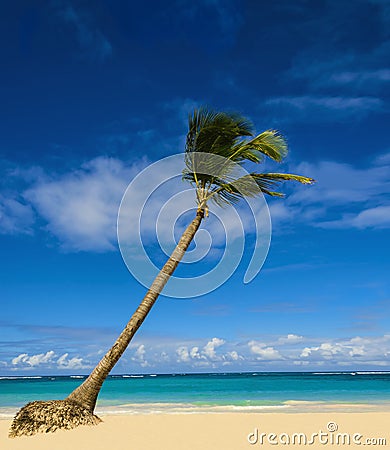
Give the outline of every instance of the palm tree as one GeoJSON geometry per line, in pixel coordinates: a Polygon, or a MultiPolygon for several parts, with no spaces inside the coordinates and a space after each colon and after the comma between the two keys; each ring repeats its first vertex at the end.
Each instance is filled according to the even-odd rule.
{"type": "Polygon", "coordinates": [[[260,163],[266,156],[279,163],[287,155],[287,144],[283,137],[275,130],[268,130],[254,136],[252,124],[245,118],[237,114],[213,111],[205,108],[195,110],[190,116],[185,151],[185,167],[182,178],[192,183],[195,189],[197,206],[195,217],[184,232],[172,254],[163,267],[117,340],[93,370],[87,379],[64,400],[55,400],[47,402],[33,402],[28,404],[19,411],[12,424],[10,432],[11,437],[43,431],[54,431],[58,428],[73,428],[81,424],[95,424],[101,420],[93,413],[98,395],[104,381],[130,343],[134,335],[143,322],[191,243],[202,221],[208,214],[209,203],[213,202],[221,206],[228,205],[237,201],[244,197],[253,197],[262,193],[272,196],[284,196],[280,192],[274,191],[274,186],[286,180],[293,180],[305,184],[313,183],[313,179],[299,175],[280,173],[251,173],[238,177],[236,169],[246,163],[260,163]]]}

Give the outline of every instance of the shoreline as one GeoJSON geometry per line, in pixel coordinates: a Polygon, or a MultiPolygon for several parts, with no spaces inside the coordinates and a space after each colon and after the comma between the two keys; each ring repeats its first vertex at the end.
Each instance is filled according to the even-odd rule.
{"type": "MultiPolygon", "coordinates": [[[[386,401],[379,403],[349,402],[301,401],[303,400],[290,400],[277,404],[243,405],[234,404],[214,405],[202,405],[191,403],[131,403],[116,405],[97,405],[95,412],[99,417],[120,416],[153,415],[182,415],[205,414],[228,414],[232,413],[243,414],[277,414],[281,413],[290,415],[299,414],[324,413],[322,412],[335,413],[390,413],[390,402],[386,401]]],[[[12,420],[14,416],[21,406],[15,406],[11,407],[0,407],[0,420],[12,420]]]]}
{"type": "Polygon", "coordinates": [[[0,420],[0,449],[5,450],[68,450],[72,448],[80,448],[84,450],[129,449],[144,450],[242,450],[253,448],[268,448],[277,447],[300,448],[304,447],[319,448],[333,447],[358,448],[366,444],[366,439],[375,439],[378,446],[387,446],[390,442],[390,434],[388,430],[388,424],[390,420],[390,411],[382,412],[345,413],[332,411],[314,414],[301,412],[296,414],[276,413],[243,413],[173,414],[155,414],[111,415],[103,416],[103,422],[96,426],[85,426],[70,430],[11,439],[7,437],[10,420],[0,420]],[[305,439],[306,445],[293,444],[295,439],[305,439]],[[349,439],[349,445],[345,440],[349,439]]]}

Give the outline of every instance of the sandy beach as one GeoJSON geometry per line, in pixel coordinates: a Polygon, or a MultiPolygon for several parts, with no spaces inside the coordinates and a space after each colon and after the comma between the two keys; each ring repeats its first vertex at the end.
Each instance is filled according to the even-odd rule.
{"type": "Polygon", "coordinates": [[[290,447],[294,448],[359,447],[368,445],[376,447],[384,447],[390,444],[390,434],[389,430],[390,412],[362,412],[344,413],[332,411],[328,412],[304,413],[217,413],[191,414],[158,414],[114,415],[101,416],[104,422],[94,427],[81,427],[74,430],[10,439],[7,436],[10,420],[0,420],[0,450],[72,450],[76,449],[87,450],[127,449],[140,450],[237,450],[255,448],[290,447]]]}

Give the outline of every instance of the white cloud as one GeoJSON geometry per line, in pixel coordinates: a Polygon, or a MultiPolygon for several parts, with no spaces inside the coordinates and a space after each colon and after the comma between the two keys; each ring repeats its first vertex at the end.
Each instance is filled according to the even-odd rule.
{"type": "Polygon", "coordinates": [[[90,368],[90,364],[85,364],[83,358],[79,357],[75,357],[69,358],[69,354],[65,353],[59,357],[53,350],[51,350],[44,353],[30,355],[26,353],[23,353],[12,359],[11,362],[13,369],[34,369],[38,367],[48,369],[58,369],[62,370],[67,369],[81,369],[90,368]]]}
{"type": "Polygon", "coordinates": [[[133,361],[139,364],[140,364],[141,367],[147,367],[149,364],[147,360],[145,359],[146,351],[144,343],[138,346],[138,347],[134,354],[134,356],[130,359],[133,361]]]}
{"type": "Polygon", "coordinates": [[[326,343],[323,343],[318,346],[309,347],[305,347],[302,351],[300,356],[305,358],[315,354],[318,353],[322,359],[322,357],[328,359],[337,354],[337,353],[341,353],[343,348],[340,344],[333,344],[328,342],[324,342],[326,343]]]}
{"type": "MultiPolygon", "coordinates": [[[[224,345],[225,344],[225,340],[215,337],[214,337],[205,344],[202,348],[198,345],[191,347],[184,345],[179,346],[176,350],[176,354],[178,358],[177,361],[187,363],[193,363],[196,365],[205,365],[209,363],[213,363],[222,360],[227,356],[222,354],[218,355],[216,349],[224,345]]],[[[231,358],[231,354],[229,357],[231,358]]]]}
{"type": "Polygon", "coordinates": [[[13,365],[18,365],[27,361],[29,357],[28,354],[24,353],[23,353],[12,359],[12,361],[11,361],[13,365]]]}
{"type": "MultiPolygon", "coordinates": [[[[38,227],[38,219],[45,222],[45,229],[55,236],[66,251],[93,251],[102,252],[114,250],[117,244],[117,216],[120,203],[127,187],[134,178],[147,164],[146,160],[139,161],[130,165],[118,159],[105,157],[99,157],[85,163],[80,167],[62,174],[47,174],[41,169],[35,167],[27,170],[15,170],[13,176],[31,186],[22,192],[23,204],[14,200],[0,201],[0,230],[11,232],[33,231],[33,224],[38,227]]],[[[187,216],[175,222],[186,210],[196,207],[194,188],[180,180],[183,162],[181,155],[167,163],[171,172],[178,176],[167,181],[159,168],[150,170],[149,175],[140,177],[137,187],[131,190],[130,199],[122,209],[123,224],[129,227],[125,230],[126,240],[125,245],[131,249],[138,240],[137,225],[140,220],[142,245],[155,244],[157,238],[163,250],[169,255],[176,244],[173,234],[174,229],[177,237],[184,230],[192,216],[187,216]]],[[[185,255],[184,261],[196,260],[206,255],[214,259],[220,256],[220,251],[225,245],[225,234],[229,236],[230,242],[243,237],[243,223],[247,233],[254,232],[254,221],[252,213],[246,204],[238,205],[237,214],[233,214],[231,208],[223,209],[210,204],[210,216],[207,221],[206,230],[200,229],[196,239],[196,248],[185,255]],[[213,248],[209,253],[211,242],[213,248]]],[[[253,207],[258,220],[263,226],[262,217],[268,213],[260,199],[253,207]]]]}
{"type": "Polygon", "coordinates": [[[367,365],[368,364],[378,365],[378,361],[384,362],[386,366],[390,366],[390,360],[386,360],[390,354],[390,338],[387,334],[383,336],[362,338],[360,337],[341,339],[334,341],[329,340],[313,346],[303,348],[300,354],[300,358],[307,360],[314,364],[317,364],[331,361],[335,365],[345,366],[357,364],[367,365]]]}
{"type": "MultiPolygon", "coordinates": [[[[23,192],[19,200],[14,196],[8,199],[0,196],[0,233],[32,233],[37,225],[37,213],[46,223],[46,229],[58,239],[62,247],[68,251],[111,251],[117,246],[116,223],[119,204],[127,185],[147,163],[142,161],[129,165],[115,158],[99,157],[86,163],[78,169],[59,175],[48,176],[40,169],[34,168],[28,172],[23,181],[33,185],[23,192]]],[[[283,231],[283,223],[291,223],[291,218],[324,228],[389,228],[389,205],[386,197],[390,189],[390,181],[388,175],[389,153],[376,157],[371,165],[363,170],[349,164],[332,161],[321,161],[317,163],[303,162],[287,169],[291,172],[301,173],[313,177],[317,182],[311,187],[295,185],[285,201],[270,201],[270,209],[273,223],[278,223],[276,230],[283,231]],[[342,213],[339,207],[333,215],[333,207],[343,206],[342,213]]],[[[185,195],[171,196],[188,187],[176,179],[170,183],[163,183],[151,197],[142,212],[141,226],[143,245],[155,244],[157,226],[159,243],[168,255],[173,250],[175,243],[173,236],[173,218],[177,217],[190,206],[195,205],[193,189],[188,190],[185,195]]],[[[214,259],[218,258],[225,243],[225,231],[233,241],[241,236],[243,222],[246,234],[253,232],[253,218],[245,204],[238,208],[239,221],[235,220],[231,209],[212,208],[218,217],[210,216],[204,229],[197,234],[196,249],[185,255],[184,261],[196,260],[205,255],[214,259]],[[207,254],[211,244],[213,250],[207,254]]],[[[127,212],[125,221],[129,228],[127,233],[129,249],[138,235],[134,231],[140,216],[138,206],[143,204],[144,192],[138,191],[132,193],[131,201],[134,207],[127,212]]],[[[180,234],[187,224],[188,217],[175,224],[176,235],[180,234]]],[[[255,212],[257,218],[264,216],[259,202],[259,210],[255,212]]],[[[25,173],[20,171],[13,176],[23,177],[25,173]]]]}
{"type": "MultiPolygon", "coordinates": [[[[300,336],[295,334],[271,336],[258,340],[245,341],[220,339],[216,337],[208,340],[178,342],[173,339],[164,340],[148,338],[147,343],[140,343],[131,347],[130,360],[122,359],[115,370],[124,372],[131,370],[135,372],[143,371],[148,373],[167,372],[226,370],[227,365],[231,371],[267,370],[271,367],[275,370],[290,370],[297,366],[303,366],[308,370],[343,370],[347,368],[354,370],[373,370],[386,368],[390,371],[390,335],[376,336],[356,336],[336,339],[300,336]]],[[[4,368],[14,372],[18,370],[34,370],[41,374],[43,369],[52,373],[56,371],[90,369],[102,356],[97,352],[78,355],[70,357],[68,353],[56,354],[54,350],[43,353],[30,355],[26,352],[16,356],[7,364],[3,364],[4,368]]]]}
{"type": "MultiPolygon", "coordinates": [[[[302,351],[300,356],[305,358],[311,355],[312,352],[312,348],[306,347],[302,350],[302,351]]],[[[313,349],[316,350],[318,350],[318,347],[314,347],[313,349]]]]}
{"type": "Polygon", "coordinates": [[[358,229],[375,228],[379,229],[384,228],[390,228],[390,206],[377,206],[379,207],[370,208],[362,211],[357,214],[345,214],[340,220],[334,221],[328,221],[322,222],[318,225],[323,228],[356,228],[358,229]]]}
{"type": "Polygon", "coordinates": [[[189,353],[192,359],[201,359],[202,357],[202,356],[199,351],[199,347],[196,346],[191,349],[190,353],[189,353]]]}
{"type": "Polygon", "coordinates": [[[278,339],[278,342],[282,344],[294,344],[303,340],[303,336],[301,336],[293,334],[288,334],[287,336],[283,336],[278,339]]]}
{"type": "Polygon", "coordinates": [[[282,357],[278,350],[277,350],[272,347],[268,346],[265,343],[254,341],[253,340],[248,343],[251,353],[255,354],[258,359],[263,360],[277,360],[282,358],[282,357]]]}
{"type": "Polygon", "coordinates": [[[188,350],[188,347],[184,346],[180,346],[176,351],[178,358],[178,362],[189,362],[190,360],[190,354],[188,350]]]}
{"type": "Polygon", "coordinates": [[[289,203],[298,203],[302,201],[309,202],[317,202],[319,198],[325,202],[339,205],[349,202],[362,202],[375,199],[389,192],[390,182],[388,175],[389,168],[384,165],[380,166],[376,165],[362,169],[356,168],[349,164],[332,161],[321,161],[318,163],[310,163],[304,162],[293,168],[299,173],[304,173],[314,178],[317,182],[308,189],[300,189],[288,198],[289,203]]]}
{"type": "Polygon", "coordinates": [[[84,364],[83,359],[83,358],[78,357],[68,358],[69,354],[65,353],[57,359],[57,365],[59,369],[81,369],[88,368],[91,366],[84,364]]]}
{"type": "Polygon", "coordinates": [[[208,359],[213,361],[218,359],[216,351],[217,348],[225,344],[225,340],[215,337],[214,337],[205,345],[202,352],[208,359]]]}
{"type": "Polygon", "coordinates": [[[357,228],[364,228],[373,227],[384,228],[390,227],[390,206],[380,206],[378,207],[372,208],[365,210],[361,212],[355,217],[351,220],[351,225],[357,228]]]}
{"type": "Polygon", "coordinates": [[[351,357],[358,356],[364,356],[366,353],[364,346],[353,346],[349,352],[349,354],[351,357]]]}
{"type": "Polygon", "coordinates": [[[117,159],[100,157],[86,163],[78,170],[56,177],[40,179],[37,184],[26,191],[23,196],[29,201],[47,222],[47,229],[61,241],[64,247],[69,250],[105,251],[114,249],[116,241],[116,223],[117,213],[122,196],[128,184],[141,167],[136,164],[129,167],[117,159]]]}
{"type": "Polygon", "coordinates": [[[243,357],[239,355],[237,351],[232,351],[227,353],[227,356],[234,361],[238,361],[239,359],[243,359],[243,357]]]}
{"type": "Polygon", "coordinates": [[[317,182],[311,187],[298,187],[288,196],[282,205],[271,203],[270,208],[273,222],[278,222],[282,224],[293,217],[308,224],[325,228],[389,228],[389,216],[388,193],[390,189],[389,169],[387,155],[383,155],[374,160],[372,165],[364,169],[357,168],[349,164],[332,161],[321,161],[317,163],[311,163],[303,162],[288,170],[293,173],[298,173],[313,177],[317,182]]]}
{"type": "Polygon", "coordinates": [[[32,368],[52,362],[55,355],[55,351],[47,351],[49,352],[34,355],[30,356],[26,353],[18,355],[17,357],[13,358],[11,362],[13,366],[19,366],[30,367],[32,368]]]}

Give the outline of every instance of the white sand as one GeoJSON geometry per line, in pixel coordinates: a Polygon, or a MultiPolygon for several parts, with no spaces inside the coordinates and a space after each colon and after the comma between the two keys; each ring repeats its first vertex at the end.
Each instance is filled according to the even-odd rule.
{"type": "Polygon", "coordinates": [[[330,411],[311,413],[219,413],[191,414],[144,414],[113,416],[103,416],[104,423],[93,427],[81,427],[74,430],[10,439],[6,436],[11,422],[7,420],[0,420],[0,450],[93,450],[235,450],[259,448],[360,448],[367,447],[366,439],[386,438],[386,445],[370,445],[370,447],[383,448],[390,446],[390,412],[364,412],[344,413],[330,411]],[[292,445],[294,433],[306,433],[307,442],[314,439],[315,443],[311,445],[292,445]],[[333,430],[337,426],[338,430],[328,431],[328,427],[333,430]],[[284,445],[289,439],[290,445],[284,445]],[[334,445],[328,443],[333,439],[334,445]],[[345,444],[349,438],[350,445],[345,444]]]}

